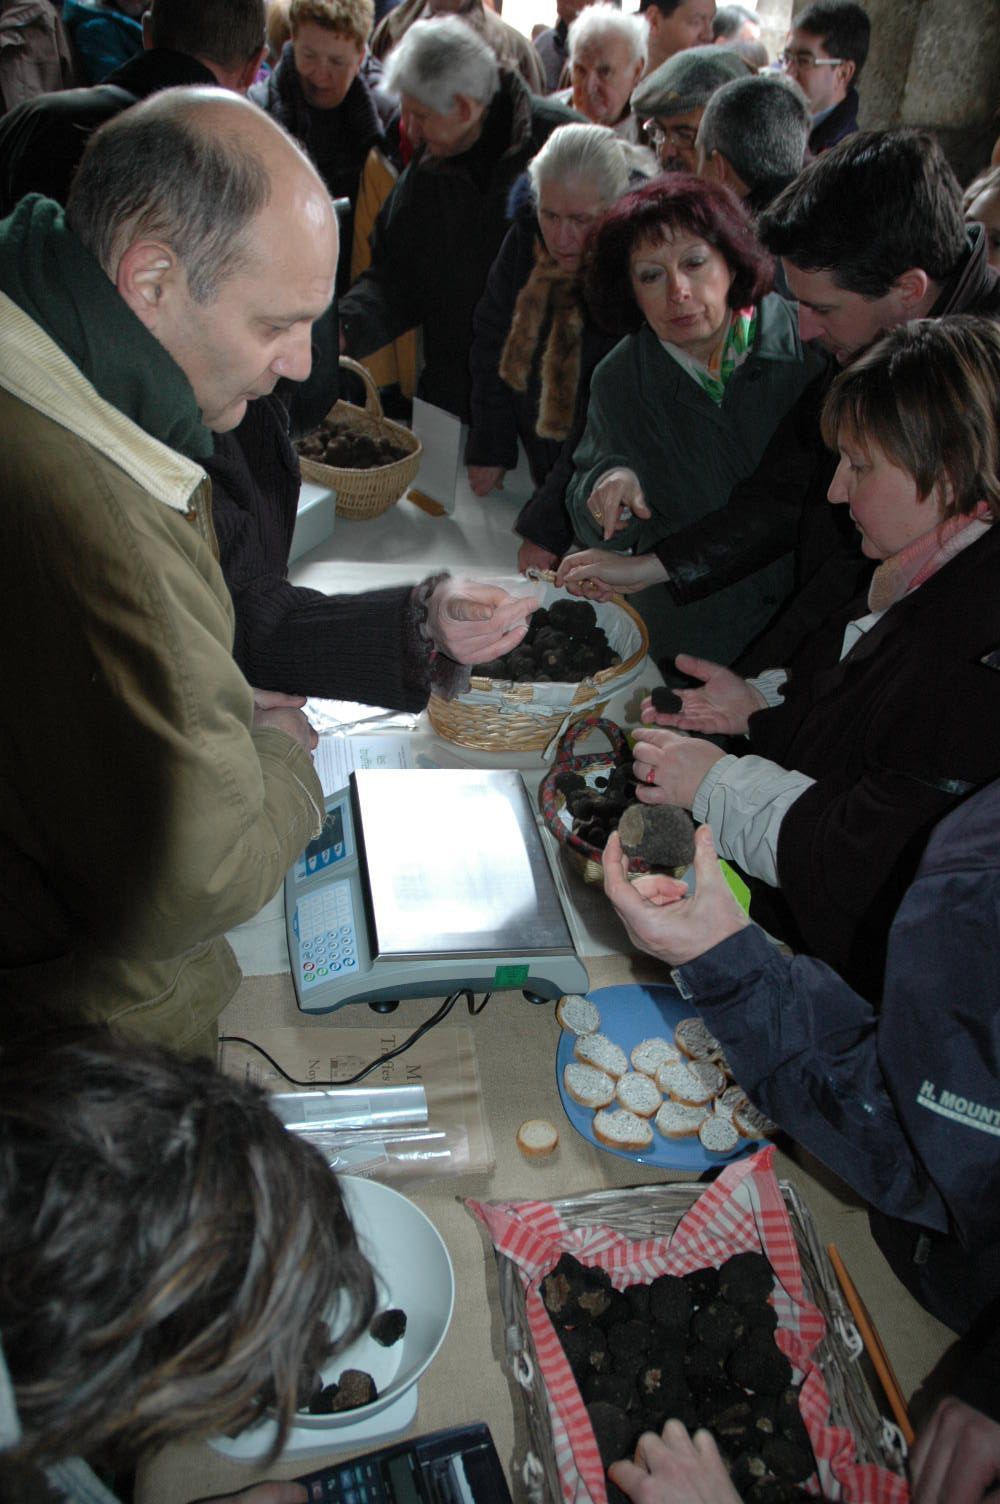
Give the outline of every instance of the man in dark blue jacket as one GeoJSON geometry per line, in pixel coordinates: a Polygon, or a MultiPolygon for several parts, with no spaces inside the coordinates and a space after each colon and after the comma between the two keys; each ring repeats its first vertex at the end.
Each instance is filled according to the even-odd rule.
{"type": "Polygon", "coordinates": [[[853,0],[816,0],[796,17],[780,58],[782,65],[801,87],[809,103],[812,125],[808,145],[812,155],[819,155],[858,130],[859,99],[856,85],[869,51],[870,23],[866,11],[853,0]]]}
{"type": "Polygon", "coordinates": [[[892,925],[884,993],[879,1009],[860,997],[820,960],[781,954],[736,906],[720,869],[707,826],[696,834],[694,897],[676,879],[651,876],[629,885],[617,835],[608,842],[604,886],[636,945],[667,962],[677,988],[720,1041],[736,1078],[758,1106],[869,1201],[872,1233],[897,1275],[922,1305],[957,1331],[967,1330],[1000,1288],[1000,779],[971,797],[939,825],[892,925]]]}

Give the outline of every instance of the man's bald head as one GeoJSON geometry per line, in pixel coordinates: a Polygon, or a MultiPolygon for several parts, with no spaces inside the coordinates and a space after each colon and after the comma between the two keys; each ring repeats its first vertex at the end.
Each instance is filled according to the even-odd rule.
{"type": "Polygon", "coordinates": [[[113,281],[124,251],[137,240],[158,241],[170,248],[185,271],[191,296],[198,302],[209,302],[227,279],[251,267],[257,257],[255,224],[266,209],[288,216],[287,234],[311,233],[336,240],[336,222],[326,188],[304,153],[266,113],[230,91],[212,88],[181,88],[162,91],[106,123],[90,139],[74,180],[67,207],[67,222],[113,281]]]}

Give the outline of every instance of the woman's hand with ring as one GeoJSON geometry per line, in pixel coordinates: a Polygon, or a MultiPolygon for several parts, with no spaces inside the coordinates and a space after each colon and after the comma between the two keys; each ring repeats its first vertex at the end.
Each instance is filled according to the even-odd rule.
{"type": "Polygon", "coordinates": [[[620,467],[609,471],[598,481],[587,501],[588,512],[600,530],[605,541],[611,539],[615,533],[624,529],[634,516],[645,519],[651,515],[637,475],[630,469],[620,467]]]}
{"type": "Polygon", "coordinates": [[[700,738],[663,730],[641,729],[633,748],[634,772],[637,783],[636,797],[641,802],[652,804],[672,804],[691,809],[701,782],[711,767],[726,754],[713,744],[700,738]]]}

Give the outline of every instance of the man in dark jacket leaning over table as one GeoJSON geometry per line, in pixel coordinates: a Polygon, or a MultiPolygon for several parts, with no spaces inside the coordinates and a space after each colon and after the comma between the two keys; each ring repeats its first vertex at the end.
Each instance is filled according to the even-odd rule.
{"type": "Polygon", "coordinates": [[[223,933],[258,912],[322,821],[322,792],[308,755],[316,739],[294,696],[253,691],[232,659],[233,608],[217,561],[205,462],[215,433],[229,432],[282,377],[300,381],[310,372],[310,328],[331,302],[338,249],[336,222],[324,184],[295,144],[257,108],[225,90],[170,90],[131,108],[94,134],[74,183],[68,210],[32,194],[0,226],[0,432],[0,488],[7,527],[0,571],[7,692],[17,711],[0,724],[0,755],[5,773],[0,808],[0,1030],[40,1029],[56,1015],[80,1013],[109,1021],[120,1031],[189,1049],[210,1047],[216,1017],[240,979],[223,933]]]}
{"type": "Polygon", "coordinates": [[[372,239],[373,263],[341,300],[342,346],[352,356],[368,355],[412,327],[422,327],[425,364],[418,390],[421,397],[464,419],[468,417],[469,359],[474,311],[508,224],[506,207],[508,191],[554,128],[579,116],[556,102],[532,96],[517,75],[501,70],[488,46],[460,19],[447,17],[414,23],[387,60],[385,86],[401,95],[403,126],[416,151],[378,216],[372,239]]]}

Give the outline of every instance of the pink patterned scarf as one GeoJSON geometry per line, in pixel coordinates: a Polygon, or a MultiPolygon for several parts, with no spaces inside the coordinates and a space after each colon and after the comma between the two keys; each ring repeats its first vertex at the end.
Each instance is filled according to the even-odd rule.
{"type": "Polygon", "coordinates": [[[869,609],[873,612],[883,612],[909,592],[918,588],[952,558],[978,539],[992,523],[993,515],[986,501],[980,501],[972,513],[954,515],[915,539],[878,565],[872,577],[868,598],[869,609]]]}

